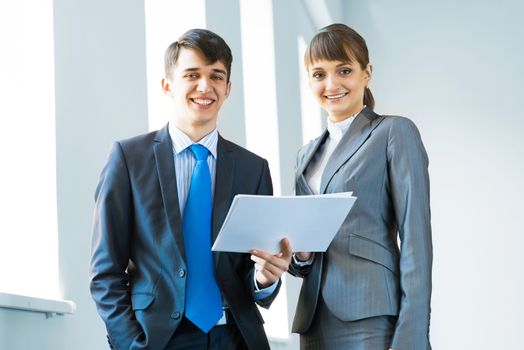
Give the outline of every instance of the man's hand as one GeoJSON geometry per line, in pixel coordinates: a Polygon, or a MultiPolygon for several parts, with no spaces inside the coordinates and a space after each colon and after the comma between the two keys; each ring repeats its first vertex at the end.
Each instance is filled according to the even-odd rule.
{"type": "Polygon", "coordinates": [[[258,284],[259,288],[263,289],[269,286],[278,280],[287,270],[291,261],[292,253],[291,245],[288,239],[285,238],[280,241],[281,250],[278,254],[274,255],[264,251],[255,249],[251,250],[251,260],[255,262],[256,280],[258,284]]]}

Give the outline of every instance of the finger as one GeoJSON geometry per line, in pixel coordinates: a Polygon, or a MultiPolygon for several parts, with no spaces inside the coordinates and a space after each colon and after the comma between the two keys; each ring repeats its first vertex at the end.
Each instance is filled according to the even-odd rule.
{"type": "Polygon", "coordinates": [[[290,241],[287,239],[289,238],[284,238],[280,241],[281,253],[283,257],[291,256],[292,254],[292,247],[290,241]]]}
{"type": "Polygon", "coordinates": [[[265,260],[269,260],[275,256],[265,251],[258,249],[253,249],[249,252],[253,255],[256,256],[265,260]]]}
{"type": "Polygon", "coordinates": [[[266,279],[274,281],[275,280],[279,277],[277,274],[274,274],[270,271],[266,269],[256,269],[257,276],[262,277],[266,279]]]}
{"type": "Polygon", "coordinates": [[[270,270],[266,269],[261,266],[257,264],[255,264],[255,271],[257,278],[258,282],[264,283],[268,281],[266,280],[274,281],[278,278],[279,278],[278,274],[273,274],[270,270]]]}
{"type": "Polygon", "coordinates": [[[252,256],[252,259],[256,264],[257,269],[262,271],[263,270],[267,270],[271,272],[271,273],[275,275],[280,276],[288,270],[289,264],[286,263],[279,259],[280,264],[277,265],[269,262],[263,259],[259,258],[255,256],[252,256]]]}
{"type": "Polygon", "coordinates": [[[256,279],[258,285],[260,289],[263,289],[268,287],[272,284],[276,282],[278,279],[278,277],[274,276],[266,272],[257,272],[256,279]]]}
{"type": "Polygon", "coordinates": [[[273,266],[281,270],[286,271],[287,271],[288,267],[290,263],[290,257],[289,259],[279,258],[275,256],[269,255],[269,260],[259,257],[255,255],[251,255],[251,260],[257,263],[262,266],[273,266]]]}

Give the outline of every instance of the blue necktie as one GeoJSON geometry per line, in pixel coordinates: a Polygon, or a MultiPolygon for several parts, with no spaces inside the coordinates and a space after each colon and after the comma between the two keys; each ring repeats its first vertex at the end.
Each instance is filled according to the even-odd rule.
{"type": "Polygon", "coordinates": [[[200,144],[194,144],[189,147],[196,160],[191,179],[183,216],[183,231],[188,271],[186,290],[186,317],[198,327],[206,333],[216,324],[223,314],[222,307],[221,294],[214,275],[214,263],[211,248],[211,234],[212,200],[210,171],[207,163],[208,149],[200,144]]]}

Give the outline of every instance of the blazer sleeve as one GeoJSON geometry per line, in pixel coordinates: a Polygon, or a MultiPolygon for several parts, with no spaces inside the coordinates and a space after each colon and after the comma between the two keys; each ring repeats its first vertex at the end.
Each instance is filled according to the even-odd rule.
{"type": "Polygon", "coordinates": [[[391,345],[392,349],[430,349],[429,338],[430,303],[431,295],[432,245],[430,217],[428,158],[419,133],[413,122],[405,118],[398,118],[392,123],[389,133],[388,148],[387,152],[388,160],[389,181],[394,213],[398,226],[399,237],[401,242],[400,269],[400,281],[401,295],[399,315],[391,345]]]}
{"type": "Polygon", "coordinates": [[[142,337],[143,331],[136,321],[132,310],[129,286],[129,276],[126,271],[129,263],[133,212],[132,214],[132,199],[130,181],[124,156],[120,143],[114,143],[107,162],[101,173],[98,185],[95,194],[95,206],[90,265],[90,290],[98,311],[106,326],[111,345],[116,349],[128,349],[132,343],[142,337]]]}

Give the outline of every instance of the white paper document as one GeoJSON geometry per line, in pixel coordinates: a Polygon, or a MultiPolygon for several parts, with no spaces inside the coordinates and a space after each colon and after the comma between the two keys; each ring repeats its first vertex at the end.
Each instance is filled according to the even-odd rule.
{"type": "Polygon", "coordinates": [[[332,240],[350,211],[356,199],[351,192],[318,195],[300,196],[277,196],[239,195],[235,196],[227,216],[212,248],[213,251],[246,252],[254,248],[264,250],[274,254],[280,251],[279,241],[286,236],[291,244],[294,252],[317,252],[326,251],[332,240]]]}

